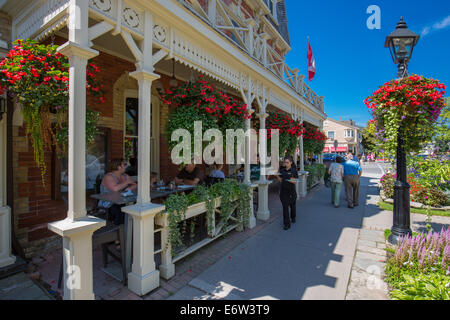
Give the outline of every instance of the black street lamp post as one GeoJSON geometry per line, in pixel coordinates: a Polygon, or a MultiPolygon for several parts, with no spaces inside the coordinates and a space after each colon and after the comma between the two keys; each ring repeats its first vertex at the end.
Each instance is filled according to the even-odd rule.
{"type": "MultiPolygon", "coordinates": [[[[389,243],[397,244],[400,237],[411,234],[410,221],[410,193],[409,195],[410,186],[407,181],[406,154],[403,143],[402,128],[399,127],[397,137],[397,178],[394,187],[394,200],[393,225],[389,239],[389,243]]],[[[411,58],[413,50],[419,39],[419,36],[408,29],[402,17],[400,21],[397,25],[396,30],[386,37],[385,47],[389,47],[394,63],[398,65],[398,78],[403,78],[409,76],[407,71],[408,63],[411,58]]]]}

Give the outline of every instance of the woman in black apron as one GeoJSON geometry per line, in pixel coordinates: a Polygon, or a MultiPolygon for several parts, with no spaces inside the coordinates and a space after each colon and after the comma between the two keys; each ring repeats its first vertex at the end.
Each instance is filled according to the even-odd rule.
{"type": "Polygon", "coordinates": [[[288,156],[284,158],[284,167],[281,167],[279,175],[276,175],[277,179],[281,182],[280,191],[280,198],[283,208],[283,216],[284,230],[289,230],[291,222],[295,224],[296,216],[296,202],[297,198],[296,187],[296,183],[293,179],[298,179],[298,174],[297,170],[294,165],[292,157],[288,156]],[[290,214],[288,213],[290,208],[290,214]]]}

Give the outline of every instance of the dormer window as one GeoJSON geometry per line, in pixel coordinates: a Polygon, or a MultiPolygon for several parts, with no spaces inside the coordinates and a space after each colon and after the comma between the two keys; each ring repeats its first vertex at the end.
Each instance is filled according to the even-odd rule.
{"type": "Polygon", "coordinates": [[[273,18],[275,18],[276,21],[276,1],[274,0],[264,0],[264,2],[269,9],[273,18]]]}

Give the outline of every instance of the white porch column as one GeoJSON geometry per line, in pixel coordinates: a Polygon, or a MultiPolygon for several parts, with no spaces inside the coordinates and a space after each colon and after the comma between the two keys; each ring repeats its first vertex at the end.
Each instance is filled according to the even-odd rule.
{"type": "Polygon", "coordinates": [[[0,268],[8,266],[15,263],[17,257],[11,256],[11,213],[10,209],[6,204],[7,187],[6,180],[6,128],[7,118],[5,113],[0,121],[0,268]]]}
{"type": "MultiPolygon", "coordinates": [[[[300,170],[299,175],[300,183],[299,192],[298,196],[302,198],[306,197],[307,193],[307,178],[308,172],[305,171],[304,164],[304,154],[303,139],[303,135],[302,135],[299,140],[299,144],[300,162],[300,170]]],[[[301,118],[301,123],[303,126],[303,118],[304,120],[303,113],[304,112],[302,109],[301,118]]]]}
{"type": "MultiPolygon", "coordinates": [[[[256,226],[256,219],[254,215],[253,200],[253,190],[257,185],[252,183],[250,179],[250,174],[251,152],[251,148],[252,144],[251,137],[252,139],[251,130],[251,119],[245,119],[245,127],[246,131],[245,138],[245,151],[244,174],[244,183],[250,187],[250,216],[248,220],[248,224],[249,225],[245,226],[251,229],[256,226]]],[[[251,108],[251,104],[247,104],[247,107],[250,108],[249,111],[251,114],[255,111],[251,108]]]]}
{"type": "MultiPolygon", "coordinates": [[[[130,75],[139,81],[139,108],[138,112],[139,116],[138,131],[138,191],[137,204],[122,208],[123,212],[130,214],[133,220],[133,260],[131,272],[128,275],[128,288],[138,295],[144,295],[159,286],[159,281],[160,273],[156,268],[154,258],[154,234],[155,216],[166,208],[165,206],[151,203],[150,192],[150,182],[151,154],[150,142],[151,136],[151,85],[154,80],[159,79],[159,75],[154,73],[152,46],[153,32],[153,18],[149,11],[145,11],[144,30],[145,37],[141,44],[140,48],[135,50],[139,58],[136,65],[138,70],[130,75]]],[[[129,41],[135,41],[128,36],[129,41]]]]}
{"type": "Polygon", "coordinates": [[[128,276],[128,288],[135,293],[142,296],[159,286],[159,281],[160,273],[156,268],[154,257],[154,223],[155,215],[165,209],[165,206],[151,203],[150,192],[150,162],[151,112],[151,82],[159,78],[159,76],[148,71],[139,70],[130,75],[137,79],[139,84],[139,113],[138,136],[138,196],[136,205],[134,205],[122,208],[122,211],[131,215],[133,219],[133,258],[132,269],[128,276]]]}
{"type": "MultiPolygon", "coordinates": [[[[268,188],[271,182],[266,179],[265,170],[261,170],[260,180],[257,182],[258,186],[258,208],[257,217],[259,220],[266,221],[270,218],[270,213],[268,203],[268,188]]],[[[266,118],[269,116],[266,112],[266,102],[264,97],[263,99],[262,105],[260,105],[260,113],[256,115],[259,117],[260,125],[260,129],[266,129],[266,118]]],[[[263,148],[267,156],[267,139],[264,139],[265,145],[263,148]]],[[[261,161],[261,153],[260,155],[260,164],[261,168],[264,165],[261,161]]]]}
{"type": "Polygon", "coordinates": [[[84,0],[71,0],[69,7],[69,41],[57,50],[69,58],[69,120],[68,125],[69,129],[68,176],[68,214],[67,219],[48,224],[49,229],[63,237],[64,267],[64,300],[94,300],[92,273],[92,235],[94,231],[105,225],[105,221],[94,217],[86,216],[85,165],[85,154],[86,150],[85,139],[86,111],[86,69],[87,61],[99,54],[89,47],[88,26],[88,2],[84,0]]]}

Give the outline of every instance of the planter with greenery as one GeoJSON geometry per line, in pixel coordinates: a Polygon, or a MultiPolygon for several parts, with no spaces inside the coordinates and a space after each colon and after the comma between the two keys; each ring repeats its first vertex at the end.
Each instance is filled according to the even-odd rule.
{"type": "Polygon", "coordinates": [[[325,176],[326,171],[327,167],[325,165],[321,164],[315,164],[313,165],[305,166],[305,171],[309,172],[307,180],[307,188],[310,189],[321,181],[325,176]]]}
{"type": "MultiPolygon", "coordinates": [[[[67,154],[68,118],[68,105],[69,65],[67,57],[57,52],[58,45],[44,45],[32,40],[15,40],[13,48],[0,63],[0,91],[8,91],[11,96],[15,97],[16,102],[20,104],[27,133],[30,138],[34,153],[35,160],[41,171],[43,183],[46,169],[43,153],[54,145],[59,156],[63,157],[67,154]]],[[[101,71],[94,63],[88,63],[87,70],[87,93],[98,98],[98,103],[104,103],[103,87],[95,77],[101,71]]],[[[86,139],[87,145],[91,144],[98,133],[96,126],[99,114],[88,109],[86,119],[86,139]]]]}
{"type": "MultiPolygon", "coordinates": [[[[171,195],[166,200],[164,204],[166,209],[162,215],[167,217],[169,229],[169,237],[167,245],[171,245],[173,255],[181,248],[186,247],[182,240],[187,231],[184,221],[205,212],[206,216],[208,235],[214,238],[215,221],[216,209],[221,208],[218,210],[222,224],[222,231],[226,230],[231,216],[235,211],[238,228],[242,229],[248,222],[250,211],[250,187],[231,179],[225,181],[214,184],[210,187],[198,186],[188,196],[184,193],[171,195]]],[[[194,229],[190,228],[191,233],[190,238],[193,238],[194,229]]]]}

